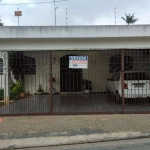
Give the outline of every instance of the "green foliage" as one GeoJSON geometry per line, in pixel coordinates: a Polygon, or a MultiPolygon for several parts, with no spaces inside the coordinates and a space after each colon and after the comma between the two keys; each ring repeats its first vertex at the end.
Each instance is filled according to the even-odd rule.
{"type": "Polygon", "coordinates": [[[0,103],[0,106],[4,106],[4,103],[0,103]]]}
{"type": "Polygon", "coordinates": [[[0,89],[0,100],[3,100],[4,98],[4,89],[0,89]]]}
{"type": "Polygon", "coordinates": [[[125,12],[125,19],[124,17],[120,17],[129,25],[130,24],[132,24],[139,20],[139,19],[134,17],[134,12],[132,15],[130,14],[127,15],[125,12]]]}
{"type": "Polygon", "coordinates": [[[0,26],[3,26],[3,23],[0,23],[0,26]]]}
{"type": "Polygon", "coordinates": [[[15,83],[11,83],[10,86],[10,91],[14,88],[16,84],[15,83]]]}
{"type": "Polygon", "coordinates": [[[43,92],[42,86],[43,85],[39,84],[37,92],[39,93],[43,92]]]}
{"type": "Polygon", "coordinates": [[[14,83],[10,85],[10,97],[16,99],[14,100],[18,100],[20,96],[21,93],[24,92],[24,88],[19,79],[16,84],[14,83]]]}

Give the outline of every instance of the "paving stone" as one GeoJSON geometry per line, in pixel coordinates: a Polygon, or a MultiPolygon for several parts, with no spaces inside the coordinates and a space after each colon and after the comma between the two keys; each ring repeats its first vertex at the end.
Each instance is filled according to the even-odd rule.
{"type": "Polygon", "coordinates": [[[20,117],[5,117],[1,118],[4,120],[0,123],[0,138],[3,138],[4,135],[7,135],[7,139],[10,135],[13,136],[19,137],[26,135],[35,136],[40,135],[44,136],[51,135],[60,135],[65,133],[65,135],[87,134],[100,133],[111,132],[109,133],[118,132],[127,132],[131,131],[133,132],[140,131],[144,133],[150,132],[150,115],[144,114],[140,115],[136,114],[132,115],[123,115],[119,114],[121,115],[99,115],[77,116],[50,116],[20,117]]]}

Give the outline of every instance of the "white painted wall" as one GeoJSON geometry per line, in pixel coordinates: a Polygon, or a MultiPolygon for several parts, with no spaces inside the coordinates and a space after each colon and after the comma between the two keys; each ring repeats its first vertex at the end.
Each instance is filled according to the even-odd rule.
{"type": "MultiPolygon", "coordinates": [[[[54,86],[57,90],[58,93],[60,90],[60,72],[59,74],[60,68],[60,57],[61,57],[68,54],[73,54],[83,56],[88,56],[89,58],[89,60],[88,69],[83,69],[83,79],[87,79],[92,81],[93,91],[94,92],[105,92],[106,90],[106,86],[107,78],[111,78],[114,73],[111,73],[110,71],[109,62],[109,58],[115,55],[120,55],[122,54],[118,51],[113,51],[81,51],[80,52],[76,51],[70,52],[72,51],[66,52],[68,51],[57,51],[53,52],[53,57],[55,61],[54,63],[53,61],[53,77],[55,77],[56,81],[56,83],[53,83],[54,86]]],[[[144,57],[143,58],[142,51],[139,55],[139,53],[135,53],[131,55],[130,55],[129,51],[126,55],[126,56],[130,56],[133,57],[133,71],[142,71],[146,72],[149,76],[150,78],[150,56],[144,57]],[[145,67],[147,69],[144,69],[144,65],[145,67]]]]}
{"type": "Polygon", "coordinates": [[[8,56],[8,52],[0,52],[0,58],[4,59],[3,60],[3,75],[0,75],[0,88],[3,88],[4,90],[4,102],[8,104],[9,102],[9,77],[8,73],[9,69],[8,65],[9,63],[8,56]]]}
{"type": "Polygon", "coordinates": [[[24,55],[34,58],[35,58],[36,64],[36,74],[34,75],[25,75],[24,78],[25,84],[24,82],[25,86],[25,90],[26,92],[28,91],[33,94],[34,92],[35,94],[38,88],[39,84],[41,84],[44,91],[45,92],[49,92],[49,53],[47,52],[24,52],[24,55]]]}
{"type": "MultiPolygon", "coordinates": [[[[3,88],[4,88],[5,82],[4,83],[5,79],[4,68],[3,66],[3,75],[0,75],[0,89],[3,88]]],[[[0,58],[4,60],[5,56],[5,53],[4,52],[0,52],[0,58]]],[[[4,61],[3,63],[5,63],[4,61]]]]}
{"type": "MultiPolygon", "coordinates": [[[[150,25],[136,25],[130,26],[124,25],[126,26],[70,26],[64,27],[66,26],[56,27],[0,27],[0,51],[2,52],[15,50],[13,51],[41,51],[39,55],[32,56],[36,58],[36,71],[37,69],[36,75],[25,75],[25,90],[33,93],[37,91],[38,85],[42,83],[43,88],[45,92],[49,92],[49,67],[48,69],[49,63],[49,55],[44,50],[62,50],[65,52],[58,53],[58,51],[56,51],[56,59],[53,65],[53,76],[56,77],[56,83],[54,83],[54,86],[57,90],[58,93],[60,88],[59,86],[60,80],[58,74],[60,70],[59,65],[59,61],[60,57],[66,53],[68,53],[63,50],[73,50],[80,52],[80,50],[84,51],[85,50],[89,50],[83,53],[87,55],[91,58],[89,65],[89,69],[83,71],[85,78],[92,80],[93,90],[95,91],[99,91],[103,92],[105,89],[106,78],[112,75],[109,73],[108,64],[108,59],[104,59],[101,55],[96,55],[96,63],[92,61],[95,56],[92,52],[96,50],[101,50],[124,49],[150,49],[150,25]],[[99,74],[101,71],[99,64],[103,64],[103,68],[105,66],[106,70],[104,71],[100,77],[99,74]],[[91,71],[94,75],[87,76],[91,71]],[[42,61],[41,58],[45,58],[42,61]]],[[[3,84],[3,75],[0,84],[4,85],[3,84]]],[[[30,54],[26,53],[27,57],[30,54]]]]}
{"type": "MultiPolygon", "coordinates": [[[[53,66],[53,76],[56,80],[57,81],[53,83],[53,86],[56,90],[56,92],[60,92],[60,57],[64,56],[68,54],[73,54],[83,56],[88,56],[89,60],[88,69],[84,69],[83,72],[83,79],[87,79],[92,81],[93,91],[94,92],[105,92],[106,88],[107,77],[108,78],[110,78],[113,74],[114,73],[110,73],[109,62],[109,57],[110,57],[117,54],[117,51],[110,51],[54,51],[53,54],[52,58],[53,66]]],[[[43,51],[39,52],[24,52],[24,55],[34,58],[35,58],[36,62],[36,75],[26,75],[24,76],[25,82],[25,89],[26,93],[28,91],[32,94],[36,92],[39,84],[43,84],[42,85],[44,92],[48,92],[49,94],[49,60],[50,62],[49,56],[49,52],[43,51]]],[[[150,56],[148,57],[143,58],[142,54],[140,55],[134,55],[136,56],[131,55],[134,59],[134,67],[136,71],[141,71],[140,67],[141,63],[147,67],[148,75],[150,75],[149,63],[146,62],[150,62],[150,56]]],[[[4,75],[0,75],[0,87],[4,88],[6,75],[6,73],[4,70],[4,75]]],[[[4,58],[4,55],[0,55],[0,56],[4,58]]],[[[130,55],[128,54],[127,54],[125,55],[130,55]]]]}
{"type": "Polygon", "coordinates": [[[14,26],[6,26],[0,27],[0,38],[12,38],[16,39],[25,38],[31,39],[30,38],[55,38],[59,39],[57,38],[104,38],[127,37],[150,37],[150,25],[129,25],[131,26],[125,25],[101,25],[99,26],[38,26],[14,26]]]}
{"type": "MultiPolygon", "coordinates": [[[[80,55],[89,57],[89,64],[88,69],[84,69],[83,72],[83,79],[87,79],[92,81],[93,91],[96,92],[105,92],[106,88],[106,84],[107,78],[111,77],[112,73],[109,72],[109,57],[105,56],[105,57],[102,56],[102,52],[99,52],[93,53],[89,51],[84,52],[84,51],[80,52],[73,52],[72,54],[80,55]]],[[[25,75],[25,92],[30,91],[32,94],[36,92],[39,84],[42,84],[42,86],[44,90],[44,92],[49,92],[49,53],[47,52],[36,52],[35,59],[36,57],[36,75],[25,75]],[[43,61],[42,59],[43,57],[43,61]]],[[[56,90],[56,92],[60,92],[60,57],[72,53],[69,51],[70,52],[56,51],[58,52],[53,52],[53,66],[52,64],[53,70],[53,76],[56,80],[56,82],[53,82],[53,86],[56,90]]],[[[30,55],[24,54],[27,56],[31,56],[31,53],[29,53],[30,55]]]]}
{"type": "Polygon", "coordinates": [[[55,50],[91,50],[89,51],[96,50],[103,50],[122,49],[149,49],[150,47],[150,37],[135,37],[129,38],[125,37],[127,38],[90,38],[62,39],[0,39],[0,51],[12,51],[10,50],[19,51],[36,51],[55,50]]]}
{"type": "Polygon", "coordinates": [[[67,26],[49,27],[0,27],[0,51],[19,50],[17,51],[24,50],[30,51],[45,50],[88,50],[117,49],[143,49],[141,48],[150,49],[150,25],[136,25],[126,26],[128,25],[120,26],[116,26],[67,26]]]}
{"type": "Polygon", "coordinates": [[[105,92],[106,90],[106,82],[108,77],[109,79],[112,75],[109,70],[110,70],[109,65],[109,57],[113,56],[114,54],[112,53],[108,55],[105,52],[105,56],[102,51],[92,51],[94,52],[86,51],[79,51],[81,52],[76,51],[70,52],[72,51],[66,52],[68,51],[54,51],[53,54],[53,59],[55,59],[55,61],[53,63],[53,76],[56,80],[55,84],[54,82],[53,85],[55,89],[56,87],[57,92],[60,92],[60,57],[70,54],[73,54],[81,56],[88,56],[89,58],[88,69],[83,69],[83,79],[87,79],[91,81],[92,82],[93,92],[105,92]]]}

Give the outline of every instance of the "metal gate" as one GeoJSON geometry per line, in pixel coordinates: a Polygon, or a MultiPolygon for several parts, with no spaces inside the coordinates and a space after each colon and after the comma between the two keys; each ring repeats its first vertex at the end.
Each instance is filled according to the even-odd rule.
{"type": "MultiPolygon", "coordinates": [[[[123,73],[124,77],[124,81],[123,85],[124,91],[124,108],[123,112],[126,113],[150,113],[150,50],[128,50],[124,51],[124,53],[125,56],[130,56],[132,59],[132,65],[131,67],[128,63],[128,67],[130,67],[130,71],[126,72],[123,73]]],[[[126,60],[129,61],[129,60],[130,59],[126,60]]]]}
{"type": "Polygon", "coordinates": [[[150,98],[149,100],[150,92],[150,59],[149,50],[108,50],[98,51],[94,50],[84,51],[34,51],[28,52],[24,51],[8,52],[0,52],[0,116],[25,115],[48,115],[71,114],[97,114],[130,113],[150,113],[150,98]],[[81,56],[89,59],[86,60],[87,66],[84,68],[77,66],[86,62],[83,60],[76,60],[72,61],[68,58],[81,58],[81,56]],[[74,68],[70,67],[70,63],[73,63],[74,68]]]}
{"type": "Polygon", "coordinates": [[[52,100],[50,93],[51,91],[51,87],[50,83],[52,74],[50,73],[51,67],[51,52],[47,51],[32,52],[18,51],[14,51],[12,52],[1,52],[0,55],[1,64],[0,69],[0,88],[0,98],[1,102],[0,113],[2,115],[28,115],[33,114],[31,115],[42,114],[50,114],[52,105],[50,100],[52,100]]]}

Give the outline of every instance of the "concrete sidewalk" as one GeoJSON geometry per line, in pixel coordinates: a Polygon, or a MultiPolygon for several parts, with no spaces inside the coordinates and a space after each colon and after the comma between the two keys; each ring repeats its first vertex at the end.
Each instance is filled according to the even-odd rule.
{"type": "Polygon", "coordinates": [[[15,146],[17,147],[16,140],[18,144],[19,143],[27,143],[21,145],[24,147],[30,147],[27,141],[32,141],[32,146],[44,146],[66,144],[82,143],[87,142],[114,140],[131,138],[135,138],[150,137],[150,115],[142,115],[132,114],[130,115],[99,115],[65,116],[47,116],[25,117],[3,117],[0,123],[0,148],[2,149],[15,146]],[[41,145],[39,144],[41,140],[41,145]],[[2,147],[2,145],[5,146],[6,147],[2,147]],[[14,141],[14,146],[13,144],[14,141]]]}

